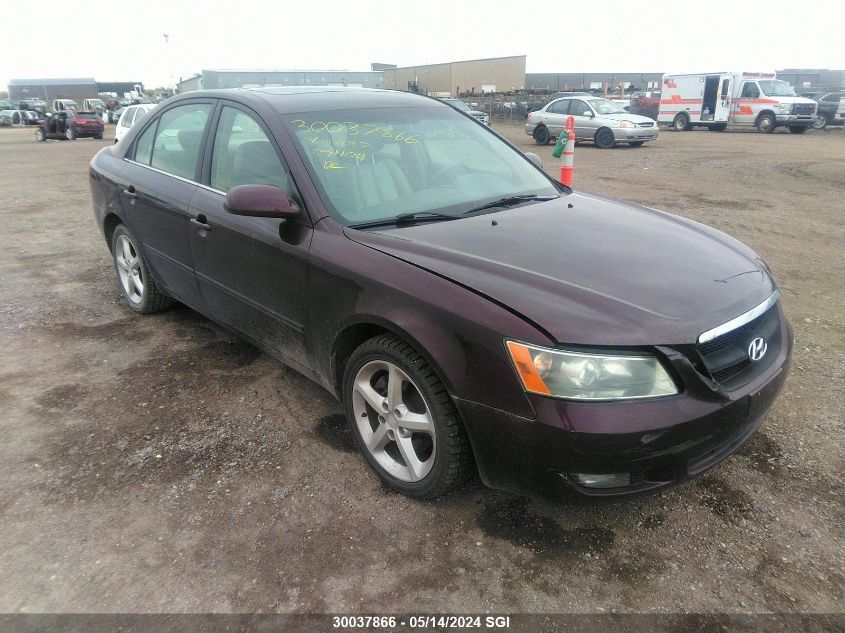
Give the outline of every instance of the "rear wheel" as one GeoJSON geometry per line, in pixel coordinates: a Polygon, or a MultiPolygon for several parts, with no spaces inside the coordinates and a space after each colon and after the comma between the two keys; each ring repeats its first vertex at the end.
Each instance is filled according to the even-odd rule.
{"type": "Polygon", "coordinates": [[[596,146],[601,149],[605,149],[612,148],[615,144],[615,137],[612,130],[609,128],[600,128],[596,133],[594,139],[596,146]]]}
{"type": "Polygon", "coordinates": [[[151,313],[163,310],[170,306],[172,302],[158,287],[152,278],[140,250],[140,244],[125,225],[121,224],[114,231],[112,238],[112,253],[120,287],[129,306],[133,310],[140,313],[151,313]]]}
{"type": "Polygon", "coordinates": [[[818,130],[823,129],[828,125],[828,120],[825,114],[817,114],[817,115],[812,125],[813,128],[818,130]]]}
{"type": "Polygon", "coordinates": [[[71,141],[76,139],[76,134],[73,128],[67,128],[65,134],[66,139],[71,141]]]}
{"type": "Polygon", "coordinates": [[[103,138],[103,134],[101,133],[99,134],[95,134],[93,138],[98,140],[102,140],[103,138]]]}
{"type": "Polygon", "coordinates": [[[533,133],[533,137],[536,144],[541,145],[547,145],[551,139],[551,135],[548,129],[543,125],[541,125],[536,127],[533,133]]]}
{"type": "Polygon", "coordinates": [[[792,133],[798,134],[802,134],[806,132],[808,128],[808,126],[790,126],[788,130],[792,133]]]}
{"type": "Polygon", "coordinates": [[[692,128],[689,116],[685,113],[681,113],[675,116],[673,121],[672,126],[675,131],[688,131],[692,128]]]}
{"type": "Polygon", "coordinates": [[[764,133],[769,133],[773,132],[776,126],[776,121],[774,115],[770,113],[763,113],[757,120],[756,126],[759,132],[764,133]]]}
{"type": "Polygon", "coordinates": [[[343,399],[350,428],[368,463],[388,486],[408,496],[425,499],[441,496],[459,484],[471,470],[472,460],[468,439],[449,395],[442,383],[423,357],[408,345],[393,335],[385,334],[366,341],[351,356],[344,372],[343,399]]]}
{"type": "Polygon", "coordinates": [[[44,128],[38,128],[35,133],[35,140],[41,142],[46,141],[46,135],[43,129],[44,128]]]}

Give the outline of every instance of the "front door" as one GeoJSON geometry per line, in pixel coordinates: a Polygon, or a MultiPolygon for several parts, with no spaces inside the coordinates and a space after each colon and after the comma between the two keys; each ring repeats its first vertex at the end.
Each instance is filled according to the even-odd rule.
{"type": "Polygon", "coordinates": [[[568,111],[570,100],[562,99],[549,104],[543,114],[543,121],[553,137],[558,137],[565,127],[566,120],[568,115],[568,111]]]}
{"type": "Polygon", "coordinates": [[[190,204],[190,240],[196,274],[205,304],[217,317],[292,361],[307,366],[304,337],[307,291],[307,257],[313,231],[305,222],[233,215],[224,209],[225,194],[236,185],[261,184],[278,186],[292,199],[302,205],[281,153],[260,117],[241,105],[227,104],[220,109],[210,160],[206,167],[205,186],[199,188],[190,204]]]}
{"type": "Polygon", "coordinates": [[[583,99],[571,99],[569,113],[574,116],[574,120],[576,136],[579,140],[584,139],[588,140],[593,138],[598,127],[596,116],[591,107],[583,99]]]}
{"type": "Polygon", "coordinates": [[[188,205],[197,188],[198,173],[205,129],[214,105],[213,101],[191,101],[168,109],[150,122],[134,142],[127,155],[130,160],[125,171],[126,181],[121,183],[121,202],[129,228],[142,241],[145,258],[155,274],[178,299],[199,305],[201,299],[194,275],[188,232],[188,205]]]}

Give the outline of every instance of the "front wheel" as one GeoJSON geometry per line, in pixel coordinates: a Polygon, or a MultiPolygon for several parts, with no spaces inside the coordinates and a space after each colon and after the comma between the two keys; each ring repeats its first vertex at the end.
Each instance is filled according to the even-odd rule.
{"type": "Polygon", "coordinates": [[[443,495],[462,482],[471,470],[472,458],[468,440],[453,403],[443,384],[422,356],[401,340],[390,334],[384,334],[369,340],[355,350],[347,363],[343,381],[343,400],[350,428],[369,465],[388,486],[408,496],[421,499],[430,499],[443,495]]]}
{"type": "Polygon", "coordinates": [[[773,114],[765,113],[758,118],[756,126],[759,132],[767,134],[773,132],[776,126],[776,121],[773,114]]]}
{"type": "Polygon", "coordinates": [[[597,147],[601,149],[607,149],[612,148],[615,144],[615,138],[611,129],[607,128],[601,128],[596,132],[594,140],[597,147]]]}
{"type": "Polygon", "coordinates": [[[551,139],[551,135],[548,129],[543,125],[541,125],[536,127],[533,133],[533,137],[536,144],[541,145],[547,145],[551,139]]]}
{"type": "Polygon", "coordinates": [[[692,127],[689,116],[685,113],[681,113],[676,116],[673,120],[672,126],[674,130],[680,132],[684,131],[688,131],[692,129],[692,127]]]}
{"type": "Polygon", "coordinates": [[[139,243],[125,225],[121,224],[114,231],[112,238],[112,253],[120,287],[129,307],[133,310],[140,313],[151,313],[163,310],[170,306],[171,301],[159,288],[151,276],[145,261],[141,253],[139,243]]]}
{"type": "Polygon", "coordinates": [[[813,122],[812,127],[817,130],[824,129],[828,124],[828,120],[825,114],[818,114],[813,122]]]}
{"type": "Polygon", "coordinates": [[[43,129],[39,128],[40,129],[37,129],[35,133],[35,137],[36,141],[41,142],[46,141],[46,135],[43,129]]]}
{"type": "Polygon", "coordinates": [[[65,134],[66,139],[72,141],[76,139],[76,134],[73,128],[67,128],[65,134]]]}

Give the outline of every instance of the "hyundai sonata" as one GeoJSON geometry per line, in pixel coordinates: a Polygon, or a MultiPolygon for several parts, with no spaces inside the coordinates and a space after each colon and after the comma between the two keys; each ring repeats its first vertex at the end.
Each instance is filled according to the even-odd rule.
{"type": "Polygon", "coordinates": [[[333,88],[269,88],[191,92],[166,101],[128,132],[124,142],[99,151],[89,169],[95,215],[111,253],[119,285],[129,307],[139,313],[160,311],[176,300],[227,326],[326,388],[342,402],[352,432],[369,466],[390,486],[408,495],[425,499],[446,493],[476,468],[488,486],[525,492],[574,490],[589,495],[616,495],[665,486],[701,472],[736,451],[759,426],[784,381],[791,349],[791,335],[769,267],[750,248],[712,228],[662,212],[573,191],[545,175],[534,156],[526,156],[477,120],[434,99],[400,92],[333,88]]]}

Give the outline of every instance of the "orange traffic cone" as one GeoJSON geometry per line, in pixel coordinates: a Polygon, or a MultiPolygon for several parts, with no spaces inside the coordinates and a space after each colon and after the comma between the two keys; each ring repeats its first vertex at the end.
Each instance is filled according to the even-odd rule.
{"type": "Polygon", "coordinates": [[[568,133],[568,140],[561,156],[560,175],[560,182],[568,187],[572,187],[573,174],[574,170],[575,137],[574,116],[568,116],[565,127],[568,133]]]}

